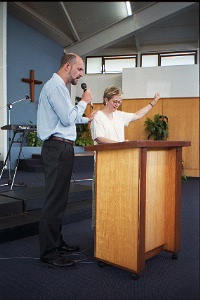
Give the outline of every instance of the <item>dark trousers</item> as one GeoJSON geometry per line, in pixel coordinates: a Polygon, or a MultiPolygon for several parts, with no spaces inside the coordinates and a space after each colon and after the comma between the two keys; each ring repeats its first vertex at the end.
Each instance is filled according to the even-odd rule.
{"type": "Polygon", "coordinates": [[[65,213],[67,204],[71,178],[73,169],[74,157],[74,150],[73,145],[69,144],[65,142],[54,140],[48,140],[44,142],[42,148],[42,156],[44,165],[45,179],[45,201],[41,213],[39,228],[40,257],[41,259],[46,258],[55,258],[58,254],[57,248],[61,245],[63,241],[61,232],[62,228],[62,220],[65,213]]]}

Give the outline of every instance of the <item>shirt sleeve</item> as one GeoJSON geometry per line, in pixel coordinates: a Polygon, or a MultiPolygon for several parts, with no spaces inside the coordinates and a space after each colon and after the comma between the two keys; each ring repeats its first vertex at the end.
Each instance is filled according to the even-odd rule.
{"type": "Polygon", "coordinates": [[[64,127],[65,126],[69,126],[74,124],[75,123],[87,123],[88,121],[88,117],[87,119],[83,119],[83,115],[87,105],[84,101],[80,101],[77,105],[73,105],[71,100],[70,95],[67,89],[62,87],[63,86],[57,86],[51,93],[49,99],[50,104],[54,110],[64,127]]]}
{"type": "Polygon", "coordinates": [[[124,126],[128,126],[130,122],[134,119],[136,119],[137,115],[136,117],[136,114],[133,113],[121,112],[122,117],[124,124],[124,126]]]}
{"type": "Polygon", "coordinates": [[[91,122],[91,126],[90,127],[91,133],[93,140],[94,140],[99,137],[105,137],[106,135],[104,124],[100,118],[98,118],[98,114],[91,122]]]}

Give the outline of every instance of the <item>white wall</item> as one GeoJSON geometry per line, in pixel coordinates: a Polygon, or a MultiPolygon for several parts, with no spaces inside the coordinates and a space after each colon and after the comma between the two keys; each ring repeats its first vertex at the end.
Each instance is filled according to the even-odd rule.
{"type": "Polygon", "coordinates": [[[89,74],[91,75],[84,75],[84,77],[80,79],[77,85],[78,86],[72,86],[71,91],[71,96],[74,100],[76,96],[81,97],[83,91],[81,88],[81,83],[86,83],[88,88],[90,88],[93,96],[93,102],[96,103],[103,103],[103,95],[105,88],[109,86],[114,85],[121,87],[122,87],[122,75],[120,74],[97,74],[93,75],[89,74]]]}
{"type": "MultiPolygon", "coordinates": [[[[7,110],[7,88],[6,90],[7,82],[7,51],[7,45],[6,41],[7,29],[7,3],[0,3],[0,29],[1,27],[0,34],[0,127],[4,126],[6,124],[7,110]]],[[[5,160],[6,156],[7,148],[7,131],[5,130],[0,130],[0,143],[1,147],[0,152],[0,160],[5,160]]]]}
{"type": "Polygon", "coordinates": [[[166,97],[199,97],[199,65],[190,65],[186,66],[176,66],[154,67],[139,68],[129,69],[124,69],[122,76],[122,85],[124,94],[124,98],[128,99],[131,98],[152,98],[156,92],[160,92],[161,97],[165,98],[166,97]]]}
{"type": "Polygon", "coordinates": [[[123,69],[123,74],[115,74],[85,75],[79,81],[78,85],[72,87],[71,92],[72,97],[74,100],[76,96],[81,97],[82,92],[81,85],[82,81],[86,83],[88,88],[90,88],[93,95],[93,103],[102,103],[103,99],[102,98],[105,88],[111,85],[115,85],[121,87],[124,93],[124,99],[135,98],[152,98],[156,92],[160,92],[161,97],[199,97],[199,65],[189,65],[187,66],[175,66],[136,68],[129,68],[123,69]]]}

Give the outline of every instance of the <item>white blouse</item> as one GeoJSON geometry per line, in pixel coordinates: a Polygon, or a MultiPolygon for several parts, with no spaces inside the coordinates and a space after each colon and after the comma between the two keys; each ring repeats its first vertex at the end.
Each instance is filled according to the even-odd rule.
{"type": "Polygon", "coordinates": [[[94,119],[91,122],[91,126],[90,126],[92,138],[94,140],[99,137],[104,137],[115,141],[122,142],[125,140],[124,135],[124,127],[130,125],[128,124],[132,121],[135,114],[133,113],[129,113],[121,111],[115,111],[113,114],[113,118],[112,120],[107,117],[101,110],[99,110],[96,115],[94,119]]]}

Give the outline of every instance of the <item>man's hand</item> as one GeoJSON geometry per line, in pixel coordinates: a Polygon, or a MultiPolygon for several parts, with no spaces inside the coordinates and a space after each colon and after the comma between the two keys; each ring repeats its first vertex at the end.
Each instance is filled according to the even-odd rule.
{"type": "Polygon", "coordinates": [[[89,121],[92,121],[96,115],[98,111],[98,110],[99,109],[95,110],[88,116],[89,121]]]}
{"type": "Polygon", "coordinates": [[[88,105],[91,101],[92,103],[92,99],[93,97],[90,91],[90,89],[87,89],[87,90],[83,92],[81,100],[85,101],[88,105]]]}

